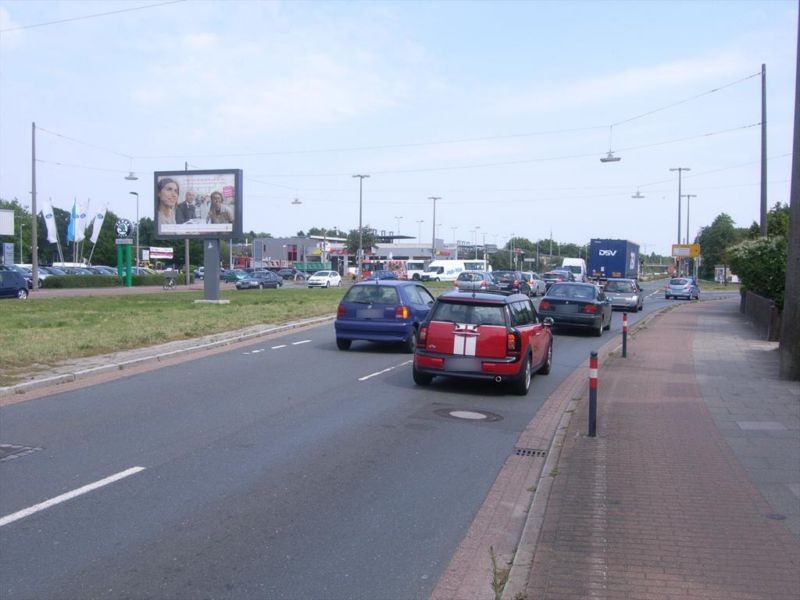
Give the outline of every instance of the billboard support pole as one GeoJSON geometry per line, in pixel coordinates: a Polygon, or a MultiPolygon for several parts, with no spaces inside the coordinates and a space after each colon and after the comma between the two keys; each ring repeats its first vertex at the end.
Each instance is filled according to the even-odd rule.
{"type": "Polygon", "coordinates": [[[220,287],[219,267],[220,261],[220,239],[203,239],[204,253],[204,275],[203,279],[204,285],[204,300],[218,302],[220,287]]]}

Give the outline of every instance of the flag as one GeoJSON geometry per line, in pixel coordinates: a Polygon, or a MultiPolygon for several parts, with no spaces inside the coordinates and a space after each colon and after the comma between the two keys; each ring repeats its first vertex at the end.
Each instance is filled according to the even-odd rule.
{"type": "Polygon", "coordinates": [[[43,215],[47,229],[47,240],[51,243],[56,243],[58,240],[53,208],[49,200],[44,202],[43,203],[43,207],[40,213],[43,215]]]}
{"type": "Polygon", "coordinates": [[[78,200],[74,199],[67,231],[67,242],[75,242],[75,233],[77,217],[77,201],[78,200]]]}
{"type": "Polygon", "coordinates": [[[88,218],[89,202],[88,198],[86,201],[81,201],[77,206],[77,214],[74,232],[74,241],[79,242],[85,240],[85,232],[88,226],[88,218]]]}
{"type": "Polygon", "coordinates": [[[100,233],[107,210],[107,203],[104,207],[97,211],[95,215],[93,220],[92,227],[91,242],[96,245],[100,233]]]}

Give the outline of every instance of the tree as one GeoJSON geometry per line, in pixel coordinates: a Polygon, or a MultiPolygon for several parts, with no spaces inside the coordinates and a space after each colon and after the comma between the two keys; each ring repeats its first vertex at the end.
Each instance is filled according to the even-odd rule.
{"type": "MultiPolygon", "coordinates": [[[[362,228],[362,245],[365,255],[368,254],[375,245],[375,236],[373,230],[368,224],[362,228]]],[[[349,253],[356,254],[359,248],[359,234],[358,229],[352,229],[347,236],[346,248],[349,253]]]]}
{"type": "Polygon", "coordinates": [[[700,270],[700,277],[706,279],[713,279],[715,265],[724,263],[724,254],[727,248],[743,238],[744,234],[741,230],[737,232],[732,218],[725,213],[721,213],[715,219],[711,225],[702,228],[697,238],[701,248],[703,259],[702,266],[700,270]]]}
{"type": "MultiPolygon", "coordinates": [[[[767,236],[781,236],[788,239],[789,232],[790,208],[788,204],[784,204],[777,202],[773,208],[767,214],[767,236]]],[[[753,239],[760,237],[760,225],[754,221],[751,225],[748,231],[748,238],[753,239]]]]}
{"type": "Polygon", "coordinates": [[[782,236],[770,236],[753,240],[748,239],[729,248],[725,256],[733,272],[740,277],[743,287],[750,291],[759,295],[773,300],[778,308],[782,310],[784,303],[785,277],[786,266],[787,246],[786,238],[782,236]]]}

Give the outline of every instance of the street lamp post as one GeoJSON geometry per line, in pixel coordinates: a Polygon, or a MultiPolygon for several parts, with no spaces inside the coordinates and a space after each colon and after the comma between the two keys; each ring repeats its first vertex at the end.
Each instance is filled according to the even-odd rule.
{"type": "Polygon", "coordinates": [[[671,173],[672,172],[678,171],[678,228],[677,243],[680,244],[681,242],[681,196],[682,174],[683,171],[689,171],[692,169],[683,167],[679,167],[677,168],[670,168],[671,173]]]}
{"type": "Polygon", "coordinates": [[[420,245],[421,245],[421,224],[425,221],[423,220],[416,220],[416,222],[418,225],[418,236],[417,240],[420,245]]]}
{"type": "Polygon", "coordinates": [[[363,197],[363,180],[370,176],[366,174],[354,174],[353,178],[359,178],[359,242],[357,262],[358,270],[356,278],[357,280],[361,280],[363,261],[363,230],[362,219],[363,197]]]}
{"type": "Polygon", "coordinates": [[[452,226],[451,229],[453,232],[454,257],[454,259],[458,260],[458,244],[456,238],[456,230],[459,228],[456,226],[452,226]]]}
{"type": "Polygon", "coordinates": [[[19,251],[19,260],[20,264],[24,264],[23,249],[23,236],[22,231],[24,224],[25,223],[20,222],[19,231],[19,238],[20,242],[19,251]]]}
{"type": "Polygon", "coordinates": [[[698,196],[695,194],[687,194],[682,196],[687,200],[686,209],[686,219],[687,223],[686,228],[686,244],[691,244],[690,237],[690,199],[698,196]]]}
{"type": "Polygon", "coordinates": [[[128,192],[136,197],[136,251],[136,263],[137,269],[140,265],[139,259],[140,255],[140,250],[139,243],[140,245],[139,236],[139,194],[136,192],[128,192]]]}
{"type": "Polygon", "coordinates": [[[436,202],[442,198],[440,197],[430,196],[432,197],[427,198],[433,201],[433,210],[432,233],[432,242],[431,259],[434,260],[435,258],[436,232],[436,202]]]}
{"type": "Polygon", "coordinates": [[[396,224],[396,235],[400,236],[400,220],[404,217],[402,216],[395,216],[396,224]]]}

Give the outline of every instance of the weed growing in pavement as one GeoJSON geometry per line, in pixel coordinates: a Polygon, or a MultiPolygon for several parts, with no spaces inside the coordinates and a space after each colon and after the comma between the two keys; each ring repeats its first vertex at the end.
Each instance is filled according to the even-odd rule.
{"type": "Polygon", "coordinates": [[[554,477],[558,476],[560,472],[558,468],[556,467],[554,467],[551,471],[549,475],[552,477],[554,477]]]}
{"type": "Polygon", "coordinates": [[[495,600],[501,600],[503,589],[507,581],[510,570],[509,568],[503,569],[498,569],[496,556],[493,547],[490,545],[490,554],[492,565],[492,579],[491,586],[495,596],[495,600]]]}

